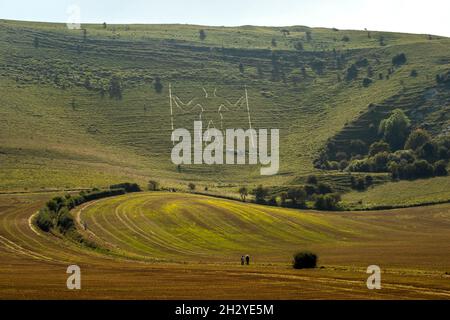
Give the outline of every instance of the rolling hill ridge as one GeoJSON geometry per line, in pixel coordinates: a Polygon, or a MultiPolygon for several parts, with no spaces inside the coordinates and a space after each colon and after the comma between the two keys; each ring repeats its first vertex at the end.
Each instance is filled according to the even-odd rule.
{"type": "MultiPolygon", "coordinates": [[[[368,122],[375,122],[395,108],[404,108],[418,125],[424,125],[435,134],[443,133],[448,125],[448,89],[436,83],[436,75],[448,72],[450,39],[435,36],[316,28],[297,26],[282,28],[244,26],[229,28],[183,25],[85,25],[82,30],[68,30],[64,24],[35,23],[0,20],[0,80],[2,91],[0,102],[3,125],[0,130],[0,176],[4,190],[28,190],[94,187],[132,179],[144,184],[151,176],[175,185],[194,180],[206,185],[223,186],[245,183],[276,185],[295,184],[298,179],[312,173],[327,175],[328,179],[340,179],[340,172],[318,172],[313,163],[328,141],[334,141],[343,146],[354,137],[366,137],[369,142],[376,138],[367,129],[368,122]],[[239,166],[183,166],[181,170],[170,162],[170,142],[169,83],[181,101],[203,96],[205,91],[236,102],[242,95],[244,86],[248,91],[252,121],[254,128],[279,128],[281,137],[281,167],[279,176],[265,178],[259,177],[259,167],[239,166]],[[398,68],[392,68],[392,58],[401,53],[406,54],[407,62],[398,68]],[[111,91],[113,78],[121,86],[120,96],[111,91]],[[349,72],[354,66],[357,74],[349,78],[349,72]],[[200,39],[198,30],[204,30],[206,38],[200,39]]],[[[225,115],[225,127],[246,127],[243,114],[230,113],[225,115]]],[[[196,115],[182,113],[175,116],[176,126],[190,128],[196,115]]]]}

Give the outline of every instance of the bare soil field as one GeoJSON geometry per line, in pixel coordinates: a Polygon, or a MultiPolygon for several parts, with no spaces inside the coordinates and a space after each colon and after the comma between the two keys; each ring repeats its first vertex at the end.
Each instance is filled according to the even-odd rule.
{"type": "Polygon", "coordinates": [[[303,211],[266,207],[188,194],[146,193],[110,198],[91,203],[73,212],[89,224],[88,231],[102,243],[109,246],[109,251],[87,249],[65,239],[42,233],[31,226],[29,219],[52,195],[43,194],[0,195],[0,299],[7,299],[290,299],[450,299],[450,205],[372,212],[325,212],[303,211]],[[290,266],[292,254],[303,249],[314,251],[319,255],[319,268],[311,270],[295,270],[290,266]],[[366,267],[374,263],[382,268],[382,289],[373,291],[366,288],[366,267]],[[82,289],[73,291],[66,289],[66,267],[71,264],[80,265],[82,275],[82,289]],[[251,266],[240,266],[239,259],[241,254],[251,254],[252,260],[251,266]]]}

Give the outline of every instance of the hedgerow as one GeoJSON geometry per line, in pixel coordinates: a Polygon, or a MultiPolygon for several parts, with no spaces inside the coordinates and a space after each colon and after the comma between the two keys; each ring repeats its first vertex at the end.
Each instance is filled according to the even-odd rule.
{"type": "Polygon", "coordinates": [[[105,190],[93,189],[89,191],[82,191],[77,195],[73,195],[67,194],[63,197],[59,196],[55,197],[47,202],[44,208],[39,211],[35,219],[35,223],[43,232],[56,232],[68,236],[78,242],[83,243],[91,247],[95,247],[95,245],[83,239],[83,237],[77,232],[74,219],[70,212],[73,208],[89,201],[95,200],[103,198],[125,194],[129,192],[137,192],[141,190],[137,184],[123,183],[124,184],[114,185],[105,190]]]}

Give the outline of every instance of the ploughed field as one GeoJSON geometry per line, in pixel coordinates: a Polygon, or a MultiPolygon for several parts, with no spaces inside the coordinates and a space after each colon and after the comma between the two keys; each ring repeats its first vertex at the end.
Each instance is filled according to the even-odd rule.
{"type": "Polygon", "coordinates": [[[99,249],[94,250],[79,246],[66,239],[42,233],[31,226],[29,219],[52,195],[47,193],[35,194],[0,195],[0,298],[74,298],[213,299],[316,299],[327,298],[350,299],[402,299],[421,298],[450,299],[450,205],[372,212],[324,212],[302,211],[261,206],[191,194],[171,193],[143,193],[126,195],[92,202],[72,211],[78,221],[87,225],[87,231],[80,232],[98,243],[99,249]],[[312,270],[293,270],[290,264],[294,252],[307,249],[319,254],[319,268],[312,270]],[[82,275],[82,289],[77,291],[66,290],[66,269],[69,264],[79,264],[82,275]],[[382,290],[371,291],[366,288],[366,267],[376,264],[382,268],[382,290]],[[240,266],[240,257],[245,254],[251,255],[251,266],[240,266]]]}

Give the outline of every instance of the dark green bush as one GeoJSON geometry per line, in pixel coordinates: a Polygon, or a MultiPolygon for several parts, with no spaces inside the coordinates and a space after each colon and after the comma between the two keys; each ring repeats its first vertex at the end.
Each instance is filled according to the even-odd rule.
{"type": "Polygon", "coordinates": [[[305,191],[307,195],[308,196],[312,196],[312,195],[317,193],[317,190],[315,186],[313,185],[305,185],[305,191]]]}
{"type": "Polygon", "coordinates": [[[128,193],[134,192],[138,192],[142,191],[138,184],[134,183],[130,183],[126,182],[127,183],[124,183],[113,185],[110,186],[110,189],[123,189],[128,193]]]}
{"type": "Polygon", "coordinates": [[[359,139],[355,139],[357,140],[351,140],[350,144],[350,148],[353,153],[358,154],[363,154],[367,153],[367,144],[363,141],[359,139]]]}
{"type": "Polygon", "coordinates": [[[319,193],[322,194],[324,194],[333,193],[333,189],[330,184],[326,183],[319,183],[317,188],[319,193]]]}
{"type": "Polygon", "coordinates": [[[278,206],[277,200],[275,196],[272,196],[267,203],[270,206],[278,206]]]}
{"type": "Polygon", "coordinates": [[[196,185],[193,183],[189,183],[188,186],[189,190],[194,191],[196,189],[196,185]]]}
{"type": "Polygon", "coordinates": [[[316,185],[318,182],[318,180],[316,176],[315,175],[311,175],[307,177],[307,183],[312,185],[316,185]]]}
{"type": "Polygon", "coordinates": [[[434,174],[437,176],[447,176],[448,174],[447,165],[446,161],[442,160],[438,161],[434,164],[434,174]]]}
{"type": "Polygon", "coordinates": [[[293,264],[293,268],[295,269],[299,269],[316,268],[317,266],[317,262],[318,258],[317,255],[311,252],[303,251],[305,252],[300,252],[294,255],[293,264]]]}
{"type": "Polygon", "coordinates": [[[305,190],[303,189],[305,188],[289,188],[287,192],[287,198],[291,200],[294,207],[305,207],[305,202],[307,195],[305,190]]]}
{"type": "Polygon", "coordinates": [[[48,232],[54,225],[52,216],[48,208],[45,208],[40,210],[38,215],[37,216],[36,220],[36,224],[39,228],[45,232],[48,232]]]}
{"type": "Polygon", "coordinates": [[[67,208],[63,208],[59,214],[57,224],[60,229],[61,233],[65,233],[70,230],[75,228],[75,223],[72,216],[67,208]]]}
{"type": "Polygon", "coordinates": [[[390,148],[389,144],[383,141],[377,141],[372,144],[369,149],[369,154],[370,156],[374,156],[379,153],[384,152],[390,152],[390,148]]]}
{"type": "Polygon", "coordinates": [[[379,127],[379,134],[383,136],[384,141],[388,142],[392,150],[398,150],[402,148],[405,144],[406,140],[409,135],[409,131],[411,123],[410,119],[406,115],[403,110],[399,109],[395,109],[388,118],[381,121],[379,127]]]}
{"type": "Polygon", "coordinates": [[[260,185],[255,189],[254,188],[253,193],[255,197],[255,202],[259,204],[265,204],[266,202],[265,198],[266,198],[268,194],[268,190],[261,185],[260,185]]]}
{"type": "Polygon", "coordinates": [[[370,78],[364,78],[362,83],[364,87],[369,87],[373,82],[374,81],[370,78]]]}
{"type": "Polygon", "coordinates": [[[317,195],[315,201],[314,207],[318,210],[334,210],[338,209],[338,204],[341,200],[341,198],[339,194],[327,194],[325,195],[317,195]]]}
{"type": "Polygon", "coordinates": [[[430,177],[434,175],[434,169],[432,165],[425,160],[419,160],[415,162],[414,161],[415,175],[417,177],[424,178],[426,177],[430,177]]]}
{"type": "Polygon", "coordinates": [[[353,65],[347,69],[346,74],[346,80],[349,81],[355,80],[358,76],[358,68],[354,65],[353,65]]]}
{"type": "Polygon", "coordinates": [[[393,57],[392,61],[393,65],[397,66],[397,67],[402,65],[406,63],[407,61],[406,55],[403,53],[401,53],[393,57]]]}

